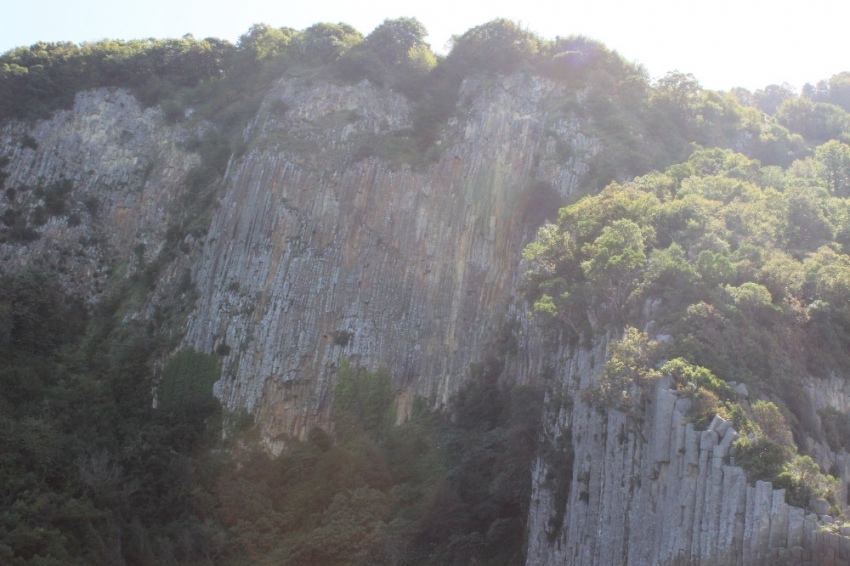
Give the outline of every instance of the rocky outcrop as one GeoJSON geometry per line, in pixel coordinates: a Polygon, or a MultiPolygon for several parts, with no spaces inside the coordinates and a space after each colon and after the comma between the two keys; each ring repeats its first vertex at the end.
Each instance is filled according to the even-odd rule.
{"type": "Polygon", "coordinates": [[[614,410],[599,410],[585,403],[578,391],[594,386],[596,375],[605,362],[605,341],[590,351],[578,351],[561,372],[559,397],[571,399],[571,403],[558,403],[556,412],[549,411],[548,433],[551,438],[567,437],[574,457],[565,500],[556,498],[558,472],[544,456],[536,464],[530,515],[527,565],[674,565],[847,564],[850,560],[850,532],[826,527],[832,518],[810,514],[785,503],[784,490],[775,490],[769,482],[748,483],[745,472],[730,459],[730,448],[737,435],[729,422],[717,417],[706,431],[697,431],[684,420],[690,401],[679,397],[668,378],[660,379],[641,422],[614,410]]]}
{"type": "MultiPolygon", "coordinates": [[[[833,409],[845,415],[850,414],[850,382],[837,376],[833,375],[827,378],[820,378],[809,376],[803,377],[801,381],[811,412],[812,430],[823,430],[822,423],[818,413],[828,408],[833,409]]],[[[840,500],[845,507],[845,515],[850,511],[850,491],[848,487],[850,483],[850,455],[843,448],[835,452],[825,440],[819,441],[809,436],[804,439],[806,450],[822,469],[841,479],[840,500]]]]}
{"type": "MultiPolygon", "coordinates": [[[[224,377],[215,390],[228,409],[254,412],[268,446],[279,449],[287,436],[301,436],[313,426],[327,424],[340,357],[371,368],[386,366],[395,378],[402,412],[415,392],[444,403],[500,330],[507,328],[518,281],[521,250],[562,200],[575,191],[598,145],[568,108],[579,102],[576,94],[546,80],[521,75],[465,80],[456,113],[442,129],[436,160],[411,168],[413,106],[401,95],[363,83],[345,86],[300,79],[282,79],[268,92],[256,117],[245,130],[245,153],[232,159],[224,178],[225,189],[206,238],[184,242],[185,253],[161,268],[152,289],[157,298],[128,316],[151,318],[155,301],[168,301],[189,267],[200,298],[184,343],[210,353],[224,343],[224,377]]],[[[11,123],[0,128],[2,155],[10,158],[5,186],[14,190],[1,199],[0,270],[10,273],[35,264],[57,271],[67,289],[96,301],[116,277],[129,277],[157,256],[185,204],[185,174],[201,162],[191,150],[211,126],[188,119],[176,126],[166,123],[159,108],[144,109],[126,90],[101,89],[77,94],[75,107],[33,124],[11,123]]]]}
{"type": "Polygon", "coordinates": [[[816,410],[821,410],[825,408],[830,407],[842,413],[850,413],[850,382],[836,375],[833,375],[827,378],[819,378],[808,376],[803,377],[801,381],[804,389],[816,410]]]}
{"type": "Polygon", "coordinates": [[[464,82],[458,116],[449,120],[439,143],[441,154],[434,163],[414,169],[395,157],[411,124],[411,104],[400,95],[363,83],[347,87],[296,79],[281,80],[268,94],[255,120],[245,131],[248,152],[231,166],[225,195],[212,223],[202,258],[195,271],[200,298],[185,341],[201,351],[211,351],[223,342],[230,348],[216,392],[229,409],[246,408],[255,414],[269,448],[280,449],[288,436],[301,436],[313,426],[327,424],[340,357],[371,368],[386,366],[395,378],[402,410],[414,392],[445,402],[503,323],[521,274],[517,267],[522,249],[544,218],[534,218],[535,200],[554,192],[564,197],[574,191],[585,168],[584,159],[598,150],[593,140],[582,135],[580,123],[556,108],[568,95],[548,81],[520,75],[464,82]]]}
{"type": "Polygon", "coordinates": [[[180,206],[185,173],[200,162],[198,155],[184,148],[195,132],[166,124],[159,109],[143,109],[135,98],[125,91],[114,89],[100,89],[77,93],[74,108],[56,112],[52,118],[32,124],[13,123],[0,127],[0,156],[8,157],[6,191],[0,200],[0,213],[4,220],[0,250],[0,271],[11,272],[36,265],[55,270],[67,289],[90,299],[99,298],[111,273],[129,274],[142,262],[156,256],[164,242],[170,218],[180,206]]]}

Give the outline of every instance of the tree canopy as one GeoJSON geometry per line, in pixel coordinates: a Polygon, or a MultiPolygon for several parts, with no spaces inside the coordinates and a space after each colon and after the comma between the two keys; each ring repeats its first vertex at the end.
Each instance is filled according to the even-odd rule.
{"type": "MultiPolygon", "coordinates": [[[[587,341],[600,334],[630,328],[613,353],[655,351],[641,363],[607,367],[597,392],[588,392],[588,399],[622,408],[620,400],[632,396],[641,367],[652,373],[660,359],[673,360],[660,369],[675,378],[682,393],[692,399],[691,418],[704,426],[717,413],[732,419],[740,431],[757,431],[768,445],[741,441],[741,462],[752,471],[750,479],[767,479],[788,487],[791,502],[805,506],[812,494],[837,504],[834,481],[814,476],[791,438],[820,433],[801,386],[801,375],[849,377],[850,362],[850,242],[847,235],[850,205],[845,186],[847,145],[834,140],[818,147],[814,156],[795,162],[783,172],[724,149],[698,149],[685,162],[622,184],[616,183],[561,210],[557,223],[544,226],[523,254],[530,266],[525,285],[527,299],[548,333],[567,341],[587,341]],[[751,411],[739,403],[725,382],[742,382],[781,405],[753,405],[751,411]],[[649,328],[650,335],[639,339],[634,328],[649,328]],[[665,336],[663,341],[646,345],[651,336],[665,336]]],[[[846,435],[832,432],[833,450],[841,449],[846,435]]]]}

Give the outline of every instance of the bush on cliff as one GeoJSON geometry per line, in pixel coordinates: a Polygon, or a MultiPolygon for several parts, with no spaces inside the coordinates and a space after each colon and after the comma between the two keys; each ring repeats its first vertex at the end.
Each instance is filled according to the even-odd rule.
{"type": "Polygon", "coordinates": [[[608,359],[603,370],[597,378],[598,383],[597,387],[583,390],[582,394],[587,402],[607,408],[623,412],[637,419],[643,414],[646,395],[653,381],[662,375],[654,367],[659,343],[650,341],[647,335],[632,327],[627,327],[621,339],[611,342],[608,351],[608,359]]]}
{"type": "MultiPolygon", "coordinates": [[[[584,341],[625,326],[625,340],[611,344],[613,362],[624,345],[633,343],[634,327],[651,329],[647,338],[664,335],[664,356],[673,359],[659,370],[674,377],[681,392],[692,400],[690,417],[698,426],[707,425],[716,412],[755,432],[763,440],[739,447],[741,461],[757,478],[789,482],[789,497],[798,503],[805,493],[824,491],[805,484],[815,475],[791,473],[797,448],[791,435],[822,437],[816,414],[806,403],[799,376],[850,376],[850,317],[844,305],[850,304],[850,250],[843,234],[850,215],[850,200],[843,196],[843,156],[850,147],[833,141],[828,148],[818,148],[814,157],[795,162],[783,171],[724,149],[698,149],[685,162],[621,185],[615,182],[598,194],[561,209],[558,222],[541,228],[537,239],[523,253],[530,266],[525,283],[526,294],[541,322],[568,341],[584,341]],[[746,406],[725,383],[739,381],[781,405],[759,401],[746,406]]],[[[618,381],[603,371],[597,393],[611,407],[630,412],[631,388],[640,383],[640,365],[621,364],[626,370],[613,373],[631,378],[618,381]]],[[[837,419],[827,419],[825,427],[833,444],[840,446],[843,426],[837,419]]],[[[642,371],[655,371],[654,361],[646,359],[642,371]]],[[[684,106],[692,95],[685,91],[677,103],[684,106]]]]}

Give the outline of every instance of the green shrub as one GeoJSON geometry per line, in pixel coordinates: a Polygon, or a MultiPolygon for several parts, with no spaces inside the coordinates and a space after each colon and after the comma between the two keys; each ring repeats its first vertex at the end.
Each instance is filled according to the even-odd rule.
{"type": "Polygon", "coordinates": [[[787,448],[767,438],[763,438],[753,442],[746,437],[741,437],[735,443],[735,463],[746,471],[748,480],[751,485],[758,481],[773,481],[782,471],[790,456],[787,448]]]}
{"type": "Polygon", "coordinates": [[[213,385],[221,377],[221,370],[218,360],[213,356],[198,352],[191,347],[174,355],[166,362],[158,391],[159,406],[165,411],[200,410],[206,410],[217,405],[217,401],[213,395],[213,385]]]}
{"type": "Polygon", "coordinates": [[[831,508],[830,512],[837,516],[842,514],[838,503],[838,493],[840,485],[839,479],[822,473],[819,466],[808,456],[795,456],[792,460],[786,463],[781,473],[777,475],[774,481],[775,487],[786,489],[786,500],[789,504],[803,508],[808,508],[812,498],[825,500],[829,503],[831,508]]]}
{"type": "Polygon", "coordinates": [[[692,384],[700,388],[706,389],[727,400],[734,396],[734,392],[721,380],[714,376],[711,371],[706,368],[692,364],[681,358],[676,358],[665,363],[660,369],[660,373],[672,375],[677,384],[683,385],[692,384]]]}
{"type": "Polygon", "coordinates": [[[6,306],[4,324],[6,325],[1,334],[6,337],[6,343],[0,343],[4,355],[13,357],[24,353],[34,355],[49,357],[61,346],[74,340],[85,328],[88,318],[86,310],[80,300],[61,291],[55,275],[42,270],[28,270],[14,276],[8,276],[0,279],[0,301],[6,306]]]}
{"type": "Polygon", "coordinates": [[[608,350],[608,359],[602,372],[598,377],[598,387],[583,390],[582,394],[585,399],[595,405],[624,412],[634,417],[639,417],[642,412],[650,384],[662,375],[655,367],[658,344],[650,341],[647,335],[632,327],[626,327],[622,339],[610,342],[608,350]]]}
{"type": "Polygon", "coordinates": [[[351,369],[347,362],[343,361],[340,368],[340,380],[335,390],[334,399],[334,424],[337,435],[343,438],[349,438],[361,431],[374,435],[385,434],[387,429],[395,423],[395,394],[390,377],[385,371],[371,372],[359,369],[351,369]]]}
{"type": "Polygon", "coordinates": [[[785,417],[777,405],[769,401],[757,400],[751,406],[752,419],[758,426],[758,435],[771,440],[777,444],[784,447],[792,453],[794,452],[796,447],[793,440],[793,436],[785,417]]]}

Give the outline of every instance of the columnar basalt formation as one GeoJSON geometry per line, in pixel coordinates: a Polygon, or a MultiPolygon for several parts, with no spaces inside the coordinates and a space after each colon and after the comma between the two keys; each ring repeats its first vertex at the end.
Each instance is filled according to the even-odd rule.
{"type": "Polygon", "coordinates": [[[493,337],[521,277],[518,266],[522,248],[536,233],[537,224],[528,221],[528,211],[541,182],[564,197],[574,191],[586,166],[581,159],[596,152],[595,142],[581,134],[579,122],[549,113],[552,100],[564,96],[552,82],[518,75],[490,80],[467,80],[462,88],[459,106],[466,109],[450,120],[439,143],[441,154],[435,163],[418,169],[375,156],[369,144],[387,144],[411,127],[411,104],[399,95],[369,85],[340,86],[294,79],[283,79],[269,92],[255,121],[246,130],[247,154],[230,166],[227,192],[213,221],[196,277],[200,300],[189,329],[186,343],[207,352],[226,342],[232,353],[224,358],[224,376],[215,391],[229,409],[244,407],[255,414],[270,448],[281,448],[287,435],[299,437],[315,425],[327,425],[337,364],[342,357],[371,368],[383,365],[394,375],[402,404],[415,392],[444,402],[493,337]],[[558,140],[571,146],[574,157],[559,160],[554,149],[558,140]]]}
{"type": "Polygon", "coordinates": [[[635,420],[618,411],[592,407],[582,400],[581,390],[592,387],[605,361],[605,341],[590,351],[579,350],[561,373],[562,394],[573,403],[558,403],[556,412],[550,412],[548,426],[551,438],[568,437],[574,456],[567,500],[557,509],[553,479],[558,474],[543,457],[535,467],[529,525],[528,565],[629,566],[670,565],[834,565],[850,563],[850,532],[834,532],[823,526],[832,522],[831,517],[814,515],[786,504],[784,490],[775,490],[769,482],[748,483],[745,472],[730,460],[730,448],[738,435],[728,422],[717,416],[706,431],[698,431],[685,419],[690,400],[678,396],[668,377],[656,384],[642,420],[635,420]],[[551,520],[560,514],[564,521],[551,520]]]}
{"type": "MultiPolygon", "coordinates": [[[[223,358],[224,377],[215,390],[228,409],[254,412],[268,446],[279,449],[286,436],[301,436],[314,425],[328,426],[332,390],[342,356],[371,368],[386,366],[395,377],[402,409],[415,392],[444,403],[504,323],[521,276],[520,252],[544,219],[553,219],[558,201],[574,192],[599,146],[584,124],[563,108],[580,96],[544,79],[520,75],[465,80],[456,110],[442,130],[436,161],[413,169],[396,150],[396,140],[411,141],[412,105],[404,96],[363,83],[347,86],[300,79],[282,79],[268,93],[257,115],[245,130],[246,153],[232,158],[224,178],[225,191],[206,238],[190,247],[203,250],[201,259],[184,254],[161,269],[155,295],[167,295],[190,265],[200,298],[184,344],[209,352],[225,342],[232,352],[223,358]]],[[[158,108],[143,109],[130,93],[117,88],[79,92],[74,107],[34,124],[10,123],[0,130],[3,155],[10,157],[6,187],[15,188],[14,198],[0,198],[0,213],[23,218],[35,239],[8,237],[0,246],[0,265],[5,273],[37,265],[57,270],[68,289],[96,301],[113,275],[127,277],[158,255],[185,202],[185,174],[201,163],[198,155],[187,150],[213,126],[191,120],[169,126],[158,108]],[[46,208],[45,189],[68,180],[60,212],[46,208]]],[[[149,304],[132,316],[150,317],[149,304]]]]}

